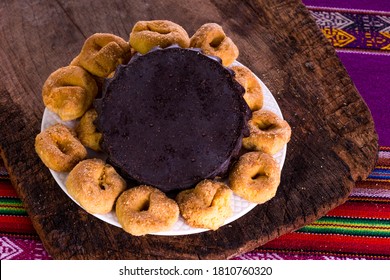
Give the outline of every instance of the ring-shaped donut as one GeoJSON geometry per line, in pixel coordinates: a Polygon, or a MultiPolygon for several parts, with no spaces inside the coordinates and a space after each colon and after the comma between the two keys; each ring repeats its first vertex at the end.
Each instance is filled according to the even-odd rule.
{"type": "Polygon", "coordinates": [[[71,129],[62,124],[58,123],[51,126],[38,134],[35,139],[35,149],[38,155],[46,166],[51,169],[58,172],[68,172],[80,161],[84,159],[87,155],[87,150],[76,137],[75,132],[71,129]]]}
{"type": "Polygon", "coordinates": [[[132,235],[139,236],[147,234],[169,230],[176,222],[179,216],[179,209],[177,204],[174,200],[169,198],[162,191],[150,186],[142,185],[131,188],[120,195],[116,204],[116,214],[119,222],[124,230],[132,235]]]}
{"type": "Polygon", "coordinates": [[[259,204],[264,203],[274,197],[280,182],[281,171],[279,166],[275,159],[271,155],[260,152],[249,152],[242,155],[232,169],[229,175],[230,186],[234,193],[248,201],[259,204]]]}
{"type": "Polygon", "coordinates": [[[73,120],[80,117],[88,110],[97,94],[98,88],[95,79],[85,70],[78,66],[66,66],[57,70],[50,75],[43,86],[42,95],[45,106],[58,115],[63,121],[73,120]]]}
{"type": "Polygon", "coordinates": [[[85,146],[95,151],[101,151],[100,143],[102,138],[102,133],[98,132],[94,123],[94,122],[98,115],[96,110],[94,108],[90,108],[81,118],[80,121],[76,127],[75,130],[78,138],[84,146],[85,146]]]}
{"type": "Polygon", "coordinates": [[[107,33],[96,33],[87,38],[79,55],[71,62],[71,65],[79,65],[93,75],[104,78],[109,76],[114,71],[118,65],[127,63],[131,57],[130,44],[123,39],[115,35],[107,33]]]}
{"type": "Polygon", "coordinates": [[[249,137],[243,138],[242,144],[246,149],[251,150],[263,151],[272,155],[275,154],[282,149],[285,144],[289,142],[291,135],[291,128],[287,122],[271,111],[265,110],[259,110],[252,113],[252,118],[248,121],[248,125],[250,133],[249,137]]]}
{"type": "Polygon", "coordinates": [[[130,34],[130,38],[129,40],[131,47],[141,54],[145,54],[150,51],[154,47],[158,46],[164,48],[176,44],[183,48],[189,48],[190,40],[187,32],[179,25],[173,22],[166,20],[153,20],[151,21],[138,21],[134,26],[130,34]]]}
{"type": "Polygon", "coordinates": [[[215,23],[206,23],[199,28],[191,38],[190,43],[190,47],[197,48],[201,48],[205,54],[221,57],[223,66],[228,66],[233,63],[238,56],[239,55],[239,51],[237,47],[231,39],[227,37],[221,26],[215,23]]]}
{"type": "Polygon", "coordinates": [[[192,227],[199,228],[205,228],[215,230],[224,224],[225,220],[232,215],[232,210],[230,204],[230,199],[232,195],[232,190],[227,186],[224,183],[210,180],[203,180],[196,185],[194,189],[185,190],[179,193],[176,198],[179,206],[180,212],[185,221],[192,227]]]}
{"type": "Polygon", "coordinates": [[[106,214],[111,211],[117,198],[126,188],[126,183],[110,164],[106,164],[103,160],[97,159],[87,159],[78,163],[70,172],[65,183],[68,192],[88,213],[95,214],[106,214]]]}
{"type": "Polygon", "coordinates": [[[244,96],[243,96],[249,107],[253,111],[261,109],[263,105],[263,94],[261,86],[254,74],[245,66],[234,65],[230,67],[235,73],[235,79],[244,87],[245,91],[244,96]]]}

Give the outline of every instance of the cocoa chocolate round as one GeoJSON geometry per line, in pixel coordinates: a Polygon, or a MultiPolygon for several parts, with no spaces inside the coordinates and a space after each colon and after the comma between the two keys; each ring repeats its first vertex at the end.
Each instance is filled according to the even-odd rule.
{"type": "Polygon", "coordinates": [[[98,114],[96,125],[103,135],[102,147],[108,157],[108,161],[125,177],[143,184],[154,186],[166,192],[182,190],[193,186],[203,179],[225,175],[230,164],[237,156],[241,147],[242,138],[247,131],[246,125],[250,112],[243,98],[244,89],[234,80],[233,72],[223,67],[219,60],[202,54],[199,50],[171,47],[164,49],[156,49],[144,55],[137,55],[126,65],[120,66],[112,79],[107,80],[103,93],[103,97],[95,103],[98,114]]]}

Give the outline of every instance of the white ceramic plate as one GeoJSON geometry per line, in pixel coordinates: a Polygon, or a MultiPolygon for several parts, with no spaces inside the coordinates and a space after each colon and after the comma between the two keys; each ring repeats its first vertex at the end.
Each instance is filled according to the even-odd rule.
{"type": "MultiPolygon", "coordinates": [[[[254,208],[258,204],[251,203],[234,194],[231,200],[231,204],[233,211],[233,215],[225,221],[225,225],[230,223],[244,215],[254,208]]],[[[154,233],[156,235],[184,235],[198,233],[209,230],[207,229],[193,228],[186,224],[181,216],[170,231],[154,233]]],[[[269,110],[275,113],[280,117],[283,118],[281,111],[275,99],[272,94],[262,81],[258,78],[257,78],[262,87],[264,96],[263,109],[269,110]]],[[[72,128],[76,125],[78,121],[70,121],[64,122],[57,115],[46,108],[43,115],[41,130],[44,130],[48,127],[56,123],[62,123],[72,128]]],[[[68,173],[58,172],[51,170],[49,170],[60,187],[76,204],[78,204],[69,194],[65,186],[65,183],[68,173]]],[[[113,211],[104,215],[94,214],[94,216],[108,223],[118,227],[122,227],[118,222],[115,212],[113,211]]],[[[287,145],[285,145],[283,149],[273,156],[282,168],[286,157],[287,145]]],[[[98,157],[103,159],[106,157],[101,153],[97,153],[90,150],[88,156],[90,158],[98,157]]],[[[243,65],[238,62],[234,62],[233,65],[243,65]]]]}

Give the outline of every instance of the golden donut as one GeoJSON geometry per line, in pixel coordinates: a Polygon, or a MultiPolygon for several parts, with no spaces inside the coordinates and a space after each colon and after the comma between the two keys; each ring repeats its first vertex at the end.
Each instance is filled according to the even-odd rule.
{"type": "Polygon", "coordinates": [[[129,41],[131,46],[137,51],[142,54],[146,54],[148,52],[154,47],[159,46],[162,48],[164,48],[174,44],[178,44],[181,48],[188,48],[190,40],[188,35],[186,31],[179,25],[170,21],[166,20],[154,20],[150,21],[140,21],[135,24],[131,32],[129,41]]]}
{"type": "Polygon", "coordinates": [[[144,185],[142,185],[130,189],[122,193],[119,197],[116,204],[116,212],[118,220],[124,230],[129,233],[137,236],[168,230],[175,224],[179,216],[179,209],[177,203],[173,200],[169,198],[162,192],[156,188],[144,185]]]}
{"type": "Polygon", "coordinates": [[[42,93],[44,105],[58,115],[63,121],[72,120],[81,117],[89,108],[97,94],[98,90],[97,84],[91,75],[87,71],[80,67],[76,66],[67,66],[57,70],[51,74],[43,85],[42,93]]]}
{"type": "Polygon", "coordinates": [[[96,151],[101,151],[100,143],[102,138],[102,134],[96,130],[96,125],[95,127],[94,122],[98,115],[95,109],[91,108],[82,116],[79,123],[76,127],[75,130],[78,138],[81,142],[83,145],[96,151]]]}
{"type": "MultiPolygon", "coordinates": [[[[98,93],[96,97],[100,97],[99,94],[101,94],[103,90],[105,80],[107,79],[105,78],[111,78],[114,76],[115,72],[115,70],[109,74],[109,75],[105,77],[101,77],[95,76],[92,75],[97,85],[98,89],[98,93]]],[[[79,56],[76,56],[71,62],[69,65],[72,66],[77,66],[81,67],[79,63],[79,56]]],[[[84,69],[83,66],[82,68],[84,69]]]]}
{"type": "Polygon", "coordinates": [[[275,196],[278,187],[280,183],[281,170],[278,164],[272,156],[268,154],[260,152],[250,152],[242,155],[232,169],[229,175],[230,186],[234,193],[248,201],[259,204],[266,202],[275,196]]]}
{"type": "Polygon", "coordinates": [[[82,67],[92,74],[99,77],[108,77],[116,68],[119,64],[123,64],[128,62],[131,56],[130,46],[128,42],[117,36],[107,33],[96,33],[87,38],[80,53],[71,63],[71,65],[78,65],[82,67]]]}
{"type": "Polygon", "coordinates": [[[87,151],[77,138],[74,131],[62,124],[56,124],[51,126],[37,135],[35,139],[35,149],[38,155],[46,166],[54,171],[63,172],[68,172],[80,161],[84,159],[87,155],[87,151]]]}
{"type": "Polygon", "coordinates": [[[261,86],[254,74],[246,67],[237,65],[235,66],[231,66],[231,68],[235,73],[235,78],[245,89],[244,98],[248,105],[251,110],[254,111],[261,109],[263,105],[263,94],[261,86]]]}
{"type": "Polygon", "coordinates": [[[237,47],[230,38],[226,36],[221,26],[215,23],[206,23],[199,28],[191,38],[190,43],[190,47],[201,48],[205,54],[221,57],[223,66],[228,66],[239,56],[239,51],[237,47]]]}
{"type": "Polygon", "coordinates": [[[225,220],[232,215],[232,210],[230,206],[230,199],[232,195],[232,191],[224,183],[208,180],[204,180],[197,184],[195,188],[183,191],[178,194],[176,198],[181,213],[186,222],[192,227],[201,228],[206,228],[215,230],[224,224],[225,220]]]}
{"type": "Polygon", "coordinates": [[[75,57],[74,57],[70,63],[69,65],[72,66],[80,66],[79,63],[79,55],[75,57]]]}
{"type": "Polygon", "coordinates": [[[289,142],[291,135],[291,129],[288,123],[272,112],[267,110],[259,110],[252,113],[252,119],[248,121],[250,133],[249,137],[243,138],[242,144],[246,149],[262,151],[273,155],[282,149],[285,144],[289,142]]]}
{"type": "Polygon", "coordinates": [[[88,212],[92,214],[105,214],[111,211],[117,198],[126,188],[126,183],[118,174],[113,167],[107,164],[103,160],[97,159],[89,159],[79,162],[70,172],[65,183],[68,193],[88,212]]]}

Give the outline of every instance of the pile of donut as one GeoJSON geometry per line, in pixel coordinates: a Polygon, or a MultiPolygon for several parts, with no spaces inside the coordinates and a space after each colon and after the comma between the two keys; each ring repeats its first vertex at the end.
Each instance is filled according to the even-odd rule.
{"type": "Polygon", "coordinates": [[[263,94],[261,86],[251,71],[243,66],[232,66],[239,53],[238,49],[231,39],[225,34],[221,26],[215,23],[207,23],[201,26],[191,38],[180,25],[166,20],[138,21],[132,29],[128,42],[113,34],[99,33],[92,35],[86,40],[79,54],[71,61],[70,65],[60,68],[51,74],[43,85],[42,95],[45,106],[60,117],[62,121],[77,120],[77,125],[73,130],[60,122],[49,127],[38,134],[35,140],[36,152],[47,167],[58,172],[67,172],[66,184],[67,192],[90,214],[105,214],[114,210],[120,224],[125,231],[136,236],[169,230],[176,222],[180,214],[187,224],[192,227],[216,230],[232,215],[230,200],[233,192],[248,201],[259,204],[266,202],[274,196],[280,182],[280,168],[273,157],[290,140],[291,130],[289,124],[272,112],[263,109],[263,94]],[[183,48],[199,48],[206,54],[220,57],[224,66],[234,70],[236,80],[246,89],[244,98],[252,111],[252,118],[249,122],[250,135],[242,143],[245,151],[229,172],[228,183],[207,179],[198,183],[194,188],[182,191],[173,199],[154,187],[144,185],[128,188],[125,181],[114,169],[102,159],[88,158],[87,148],[101,153],[100,143],[102,136],[93,124],[98,114],[93,107],[93,101],[100,91],[105,78],[112,77],[118,65],[127,63],[134,53],[146,54],[156,46],[163,48],[176,44],[183,48]]]}

